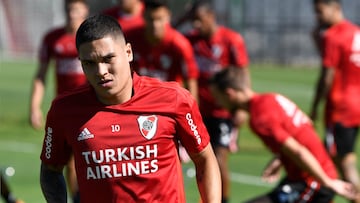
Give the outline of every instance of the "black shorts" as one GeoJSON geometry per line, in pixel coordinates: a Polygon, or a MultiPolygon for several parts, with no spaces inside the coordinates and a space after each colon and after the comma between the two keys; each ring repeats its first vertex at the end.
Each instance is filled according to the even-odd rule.
{"type": "Polygon", "coordinates": [[[268,194],[268,196],[273,202],[282,203],[327,203],[331,202],[335,195],[335,193],[331,189],[320,186],[317,181],[313,181],[307,185],[304,181],[298,182],[291,182],[284,179],[275,189],[268,194]]]}
{"type": "Polygon", "coordinates": [[[203,118],[204,123],[207,129],[210,136],[210,140],[211,144],[214,148],[220,146],[228,148],[232,139],[231,140],[231,136],[232,128],[233,128],[232,121],[231,119],[227,119],[213,118],[209,117],[211,118],[203,118]]]}
{"type": "Polygon", "coordinates": [[[353,127],[346,127],[339,123],[335,123],[334,125],[328,128],[325,137],[325,145],[331,156],[335,157],[342,157],[347,154],[353,152],[354,152],[358,130],[359,126],[353,127]]]}

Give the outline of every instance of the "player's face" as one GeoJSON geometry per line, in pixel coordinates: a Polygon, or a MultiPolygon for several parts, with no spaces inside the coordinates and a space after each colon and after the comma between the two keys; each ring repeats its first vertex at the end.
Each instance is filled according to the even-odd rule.
{"type": "Polygon", "coordinates": [[[106,104],[116,104],[120,101],[123,101],[124,95],[131,95],[132,89],[132,80],[130,66],[129,62],[132,60],[132,52],[130,44],[125,44],[124,38],[113,39],[111,36],[107,37],[80,45],[79,50],[79,57],[82,64],[83,70],[89,82],[93,87],[100,101],[106,104]]]}
{"type": "Polygon", "coordinates": [[[163,39],[165,35],[166,26],[168,26],[170,22],[170,11],[165,7],[158,7],[160,8],[146,10],[145,15],[147,34],[148,34],[153,38],[159,39],[163,39]]]}
{"type": "Polygon", "coordinates": [[[212,27],[215,22],[214,17],[214,15],[206,10],[200,8],[195,12],[192,20],[193,26],[194,28],[198,30],[201,34],[206,36],[210,34],[211,32],[212,27]]]}
{"type": "Polygon", "coordinates": [[[87,5],[81,2],[72,2],[74,3],[69,3],[66,7],[66,15],[67,23],[72,27],[76,29],[80,26],[81,23],[85,20],[88,15],[88,9],[87,5]]]}
{"type": "Polygon", "coordinates": [[[329,4],[323,3],[317,3],[314,5],[314,9],[316,16],[316,18],[319,24],[324,26],[328,26],[332,24],[332,21],[333,17],[339,8],[339,5],[335,3],[327,3],[329,4]]]}
{"type": "Polygon", "coordinates": [[[128,11],[132,10],[132,9],[136,4],[139,0],[118,0],[118,3],[121,8],[126,11],[128,11]]]}

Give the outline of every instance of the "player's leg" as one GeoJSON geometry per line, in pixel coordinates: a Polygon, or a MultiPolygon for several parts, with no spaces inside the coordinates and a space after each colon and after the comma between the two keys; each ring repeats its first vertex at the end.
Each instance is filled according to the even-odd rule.
{"type": "Polygon", "coordinates": [[[73,203],[79,203],[80,201],[78,186],[75,167],[74,157],[72,156],[68,163],[66,167],[66,178],[69,190],[73,203]]]}
{"type": "MultiPolygon", "coordinates": [[[[335,161],[344,180],[345,180],[355,185],[360,192],[360,182],[359,173],[357,167],[357,157],[355,151],[354,152],[358,131],[358,127],[346,127],[337,122],[334,128],[334,140],[336,144],[336,148],[337,152],[335,157],[335,161]]],[[[360,203],[360,199],[351,202],[360,203]]]]}
{"type": "Polygon", "coordinates": [[[313,181],[308,183],[302,181],[296,182],[290,182],[284,179],[274,190],[267,194],[254,198],[246,203],[292,203],[296,202],[309,203],[328,203],[332,201],[335,195],[335,193],[329,189],[324,187],[321,187],[317,181],[313,181]]]}
{"type": "Polygon", "coordinates": [[[210,140],[216,156],[219,165],[220,173],[222,181],[222,203],[226,203],[229,201],[230,191],[230,178],[228,164],[229,149],[230,139],[231,141],[232,122],[230,119],[212,118],[204,118],[204,122],[206,126],[210,136],[210,140]]]}
{"type": "Polygon", "coordinates": [[[217,146],[214,151],[219,165],[220,172],[222,183],[222,203],[224,203],[228,202],[229,197],[230,193],[230,176],[229,172],[228,163],[229,149],[221,146],[217,146]]]}

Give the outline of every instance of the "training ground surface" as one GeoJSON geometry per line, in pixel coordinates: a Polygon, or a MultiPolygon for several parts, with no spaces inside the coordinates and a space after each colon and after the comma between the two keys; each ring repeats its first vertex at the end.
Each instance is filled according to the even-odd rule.
{"type": "MultiPolygon", "coordinates": [[[[33,62],[6,62],[0,61],[0,167],[3,169],[10,166],[15,168],[15,174],[11,177],[7,178],[10,183],[15,195],[20,197],[28,203],[40,203],[45,202],[40,191],[39,180],[39,167],[40,163],[39,156],[41,148],[43,131],[36,131],[29,127],[28,121],[29,98],[31,87],[31,81],[37,64],[33,62]]],[[[239,138],[240,150],[236,154],[232,154],[230,158],[231,180],[231,203],[240,202],[270,190],[273,185],[266,184],[262,182],[259,176],[263,168],[271,156],[247,128],[243,128],[240,132],[240,140],[239,138]]],[[[293,68],[279,67],[268,65],[251,66],[253,88],[257,91],[262,92],[268,91],[281,93],[287,96],[296,102],[305,112],[309,111],[310,102],[313,94],[314,85],[318,74],[318,69],[304,67],[300,68],[293,68]]],[[[198,203],[198,194],[195,181],[193,177],[193,167],[191,164],[184,164],[185,182],[188,203],[198,203]]],[[[53,95],[53,72],[50,72],[47,79],[48,86],[43,108],[46,113],[53,95]]],[[[319,122],[315,125],[321,136],[322,134],[322,124],[319,122]]],[[[344,199],[337,197],[334,202],[345,203],[344,199]]]]}

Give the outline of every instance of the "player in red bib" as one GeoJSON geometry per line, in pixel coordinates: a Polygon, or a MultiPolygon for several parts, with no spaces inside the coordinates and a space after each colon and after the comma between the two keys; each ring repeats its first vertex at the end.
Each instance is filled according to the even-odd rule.
{"type": "Polygon", "coordinates": [[[255,92],[241,79],[242,75],[238,68],[231,67],[216,74],[211,81],[211,90],[218,102],[232,112],[240,108],[249,112],[249,121],[250,127],[275,156],[275,157],[266,168],[263,174],[263,179],[273,181],[279,177],[281,165],[285,168],[286,175],[277,187],[269,193],[253,199],[247,202],[275,202],[279,203],[298,202],[330,203],[334,196],[334,192],[347,198],[352,199],[359,195],[352,184],[337,179],[337,174],[336,169],[324,146],[315,131],[309,118],[291,101],[282,95],[275,93],[267,93],[259,94],[255,92]]]}
{"type": "MultiPolygon", "coordinates": [[[[56,95],[62,94],[68,91],[71,91],[87,83],[86,77],[83,73],[76,48],[75,37],[76,31],[82,22],[86,19],[89,10],[85,0],[65,0],[65,5],[66,25],[62,27],[56,28],[48,32],[43,38],[39,55],[39,65],[33,81],[30,102],[30,122],[33,128],[40,129],[43,125],[43,114],[41,107],[42,102],[45,91],[45,78],[52,61],[55,63],[55,77],[56,95]]],[[[67,168],[67,181],[70,192],[74,202],[79,202],[78,197],[75,169],[74,170],[73,161],[70,161],[67,168]]]]}
{"type": "Polygon", "coordinates": [[[144,25],[143,13],[144,11],[144,3],[140,0],[117,0],[119,4],[115,6],[110,8],[103,11],[103,14],[111,16],[118,20],[119,24],[120,24],[125,35],[131,30],[144,25]]]}
{"type": "Polygon", "coordinates": [[[250,81],[248,65],[249,61],[244,40],[240,34],[226,27],[217,24],[215,12],[210,2],[206,0],[199,0],[194,3],[187,14],[195,29],[186,35],[193,47],[197,64],[199,68],[198,90],[199,94],[199,103],[200,111],[204,119],[205,124],[211,137],[211,142],[219,163],[222,179],[222,193],[223,191],[222,203],[228,202],[230,197],[230,182],[228,164],[228,160],[229,152],[233,152],[237,150],[237,138],[239,126],[244,122],[246,115],[243,111],[238,111],[234,117],[225,109],[217,105],[209,90],[208,80],[214,74],[229,65],[233,65],[239,68],[250,85],[250,81]]]}
{"type": "Polygon", "coordinates": [[[145,11],[144,15],[145,21],[145,25],[129,32],[127,39],[131,44],[134,52],[134,60],[132,63],[132,68],[139,74],[157,78],[164,81],[177,81],[189,90],[196,99],[198,94],[197,88],[198,68],[194,56],[192,48],[188,40],[180,33],[171,27],[170,22],[170,11],[166,2],[162,0],[145,0],[145,11]]]}
{"type": "Polygon", "coordinates": [[[126,43],[119,24],[112,18],[105,15],[96,15],[87,19],[80,27],[77,33],[76,41],[82,66],[90,85],[72,93],[58,97],[53,103],[48,113],[45,136],[41,158],[42,162],[40,179],[42,190],[48,202],[66,202],[66,191],[63,181],[62,168],[67,162],[71,153],[74,154],[79,185],[81,201],[94,203],[101,202],[185,202],[185,198],[181,163],[178,157],[178,140],[186,148],[195,165],[197,174],[197,181],[202,199],[206,202],[219,202],[221,190],[220,185],[220,175],[215,156],[209,143],[209,137],[200,115],[196,101],[189,92],[174,82],[162,82],[157,79],[137,75],[130,70],[130,62],[133,56],[130,43],[126,43]]]}
{"type": "Polygon", "coordinates": [[[70,0],[65,1],[66,25],[62,27],[56,28],[48,32],[43,38],[39,53],[39,65],[33,82],[33,86],[30,103],[30,121],[32,126],[36,129],[41,128],[43,119],[42,118],[41,103],[42,103],[45,87],[45,78],[50,65],[51,60],[54,60],[55,64],[56,95],[57,95],[76,88],[86,83],[86,78],[82,70],[75,44],[75,37],[76,31],[80,25],[86,18],[88,14],[88,6],[81,0],[70,0]]]}
{"type": "MultiPolygon", "coordinates": [[[[319,24],[327,28],[323,33],[321,42],[322,67],[320,76],[317,85],[311,112],[311,116],[315,121],[319,104],[322,99],[326,100],[325,114],[326,136],[326,143],[328,150],[336,163],[344,179],[356,185],[360,192],[360,179],[357,167],[356,154],[354,150],[358,134],[358,129],[360,125],[360,62],[360,28],[344,18],[339,0],[314,0],[314,5],[317,18],[319,24]]],[[[356,202],[360,202],[359,198],[356,202]]]]}

